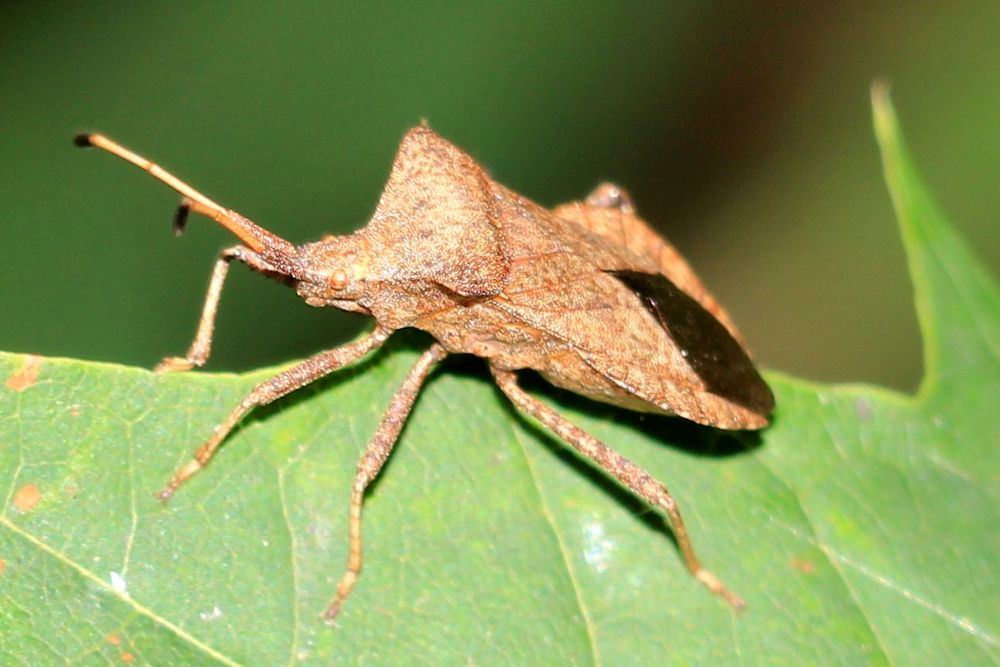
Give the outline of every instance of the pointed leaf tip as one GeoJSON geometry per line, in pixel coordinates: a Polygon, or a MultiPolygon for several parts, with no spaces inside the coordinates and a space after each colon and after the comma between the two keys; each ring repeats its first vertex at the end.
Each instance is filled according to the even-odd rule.
{"type": "Polygon", "coordinates": [[[924,396],[947,393],[953,397],[981,394],[981,386],[969,381],[969,377],[956,369],[967,370],[995,366],[999,344],[995,335],[997,316],[996,305],[1000,299],[995,281],[938,209],[919,176],[908,153],[891,100],[889,83],[884,80],[876,80],[871,88],[874,130],[879,144],[886,183],[893,203],[908,261],[918,319],[924,343],[924,377],[919,394],[924,396]],[[942,393],[939,381],[947,383],[948,391],[942,393]]]}
{"type": "Polygon", "coordinates": [[[874,116],[875,130],[880,143],[885,144],[897,138],[895,130],[896,126],[895,110],[892,104],[891,93],[891,86],[888,80],[880,78],[873,81],[870,89],[870,93],[874,116]]]}

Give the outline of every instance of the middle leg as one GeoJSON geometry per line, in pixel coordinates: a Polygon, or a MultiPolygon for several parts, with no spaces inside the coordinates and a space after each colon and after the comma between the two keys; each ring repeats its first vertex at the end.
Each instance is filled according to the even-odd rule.
{"type": "Polygon", "coordinates": [[[448,354],[441,345],[435,343],[421,355],[393,397],[363,455],[358,465],[352,488],[349,522],[349,553],[346,568],[337,588],[335,597],[323,616],[331,623],[338,614],[343,603],[353,588],[362,565],[361,537],[360,533],[362,504],[365,491],[381,470],[395,445],[421,387],[436,363],[448,354]]]}

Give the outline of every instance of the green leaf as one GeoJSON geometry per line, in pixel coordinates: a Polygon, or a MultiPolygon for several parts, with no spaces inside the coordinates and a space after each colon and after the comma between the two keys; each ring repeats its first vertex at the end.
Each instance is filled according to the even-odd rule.
{"type": "Polygon", "coordinates": [[[476,360],[445,364],[424,389],[395,454],[365,503],[365,570],[333,629],[320,621],[345,561],[347,505],[354,467],[386,404],[426,339],[403,334],[376,356],[252,415],[209,466],[163,507],[152,495],[247,391],[274,370],[242,376],[195,373],[160,377],[144,370],[71,360],[0,356],[0,664],[293,664],[297,663],[586,665],[723,664],[988,664],[1000,662],[1000,555],[996,397],[1000,395],[1000,290],[930,204],[905,155],[885,90],[874,93],[877,132],[912,271],[925,348],[926,378],[915,398],[868,386],[819,385],[769,372],[779,405],[774,425],[758,437],[736,437],[670,420],[615,410],[529,382],[532,391],[667,483],[680,503],[705,564],[750,602],[739,618],[687,576],[663,520],[508,407],[476,360]]]}

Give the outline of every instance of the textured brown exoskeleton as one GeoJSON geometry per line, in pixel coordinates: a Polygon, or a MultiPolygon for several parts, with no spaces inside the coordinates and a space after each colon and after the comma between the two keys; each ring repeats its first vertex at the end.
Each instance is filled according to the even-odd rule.
{"type": "Polygon", "coordinates": [[[651,505],[666,511],[690,573],[737,610],[745,603],[699,564],[677,506],[663,484],[603,443],[584,432],[518,387],[516,370],[533,368],[554,384],[589,397],[629,409],[669,414],[723,429],[757,429],[767,425],[774,403],[772,394],[751,363],[733,323],[678,253],[635,214],[628,196],[616,186],[603,184],[585,200],[548,210],[494,182],[472,158],[423,125],[410,131],[402,142],[387,185],[370,223],[355,233],[296,246],[214,202],[154,164],[100,135],[80,135],[76,144],[102,148],[138,166],[184,195],[175,223],[179,232],[190,210],[211,217],[235,234],[243,243],[224,250],[215,265],[197,333],[186,356],[166,358],[156,370],[177,371],[203,365],[208,359],[218,300],[229,264],[235,258],[256,271],[288,281],[309,305],[333,307],[374,316],[377,325],[367,337],[309,358],[255,387],[158,494],[164,500],[207,464],[229,432],[251,408],[267,404],[374,351],[397,329],[413,327],[429,332],[437,340],[420,357],[391,401],[358,466],[350,503],[348,563],[326,617],[333,619],[353,587],[361,567],[361,510],[364,493],[388,458],[418,392],[434,365],[450,353],[469,353],[485,359],[498,386],[512,402],[651,505]]]}

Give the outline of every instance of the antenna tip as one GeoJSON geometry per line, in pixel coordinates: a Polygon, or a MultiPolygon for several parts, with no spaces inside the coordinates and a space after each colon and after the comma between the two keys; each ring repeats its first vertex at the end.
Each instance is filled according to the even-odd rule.
{"type": "Polygon", "coordinates": [[[185,230],[188,218],[191,208],[189,204],[183,202],[175,212],[172,225],[175,236],[181,236],[185,230]]]}
{"type": "Polygon", "coordinates": [[[92,140],[92,135],[88,133],[82,133],[75,136],[73,140],[74,145],[78,147],[89,147],[93,145],[92,140]]]}

